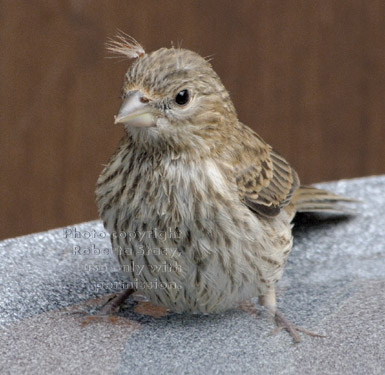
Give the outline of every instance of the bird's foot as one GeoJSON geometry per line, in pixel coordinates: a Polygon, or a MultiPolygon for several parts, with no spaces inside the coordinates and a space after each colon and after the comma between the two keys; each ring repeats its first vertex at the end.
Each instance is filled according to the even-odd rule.
{"type": "Polygon", "coordinates": [[[81,326],[84,327],[90,323],[95,322],[103,322],[107,321],[111,323],[116,323],[120,320],[118,316],[114,315],[119,311],[120,307],[124,302],[131,294],[136,291],[133,289],[127,289],[111,296],[109,298],[101,307],[97,308],[95,312],[91,315],[84,311],[79,312],[79,311],[72,313],[83,315],[84,317],[81,322],[81,326]]]}
{"type": "Polygon", "coordinates": [[[310,331],[301,327],[297,326],[287,319],[282,313],[277,310],[276,310],[274,314],[275,321],[277,325],[277,326],[271,333],[271,334],[275,334],[279,332],[283,329],[284,329],[289,333],[293,340],[294,344],[299,343],[301,340],[299,335],[298,332],[301,332],[307,335],[315,337],[326,337],[326,336],[310,331]]]}
{"type": "Polygon", "coordinates": [[[125,290],[110,297],[102,306],[100,310],[97,314],[102,316],[105,315],[110,315],[114,314],[118,312],[121,306],[128,297],[136,291],[133,289],[125,289],[125,290]]]}

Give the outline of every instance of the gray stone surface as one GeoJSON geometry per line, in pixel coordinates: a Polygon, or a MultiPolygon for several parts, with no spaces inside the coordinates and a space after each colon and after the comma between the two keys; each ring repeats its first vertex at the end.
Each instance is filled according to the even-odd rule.
{"type": "Polygon", "coordinates": [[[101,223],[96,221],[0,242],[0,374],[242,374],[385,374],[385,175],[330,183],[319,185],[334,192],[363,200],[363,204],[353,204],[359,215],[345,220],[318,218],[303,216],[298,218],[295,229],[295,244],[283,278],[278,285],[278,305],[286,316],[302,327],[327,335],[326,339],[302,336],[302,342],[294,346],[287,332],[269,335],[274,326],[270,318],[258,308],[236,309],[220,315],[196,316],[170,314],[159,318],[135,312],[136,302],[130,301],[115,321],[101,320],[82,325],[84,318],[77,311],[92,311],[104,302],[104,295],[118,290],[120,282],[125,280],[111,252],[108,238],[97,238],[105,236],[101,223]],[[82,237],[76,239],[75,228],[82,237]]]}

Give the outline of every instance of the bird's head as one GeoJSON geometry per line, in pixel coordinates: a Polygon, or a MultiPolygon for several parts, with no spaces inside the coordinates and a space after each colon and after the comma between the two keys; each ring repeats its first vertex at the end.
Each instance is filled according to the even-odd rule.
{"type": "Polygon", "coordinates": [[[206,137],[222,131],[223,124],[236,118],[234,107],[227,91],[207,60],[196,53],[185,49],[177,48],[163,48],[147,54],[134,39],[121,35],[108,45],[109,50],[129,58],[136,58],[125,75],[122,92],[122,104],[118,113],[115,117],[115,123],[122,123],[128,132],[145,135],[154,139],[163,139],[168,138],[180,141],[189,137],[206,137]]]}

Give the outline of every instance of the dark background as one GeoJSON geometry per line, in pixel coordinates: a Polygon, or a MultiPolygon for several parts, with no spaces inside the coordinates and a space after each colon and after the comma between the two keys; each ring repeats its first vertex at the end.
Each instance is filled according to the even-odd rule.
{"type": "Polygon", "coordinates": [[[106,59],[104,43],[120,29],[135,37],[149,51],[175,43],[196,51],[205,56],[213,55],[213,65],[231,94],[241,120],[252,127],[290,161],[305,183],[385,173],[385,0],[275,0],[235,1],[231,0],[137,1],[110,0],[36,1],[0,0],[0,174],[0,239],[98,218],[94,200],[94,185],[99,173],[113,151],[123,131],[121,127],[113,125],[113,116],[118,110],[121,81],[129,62],[106,59]]]}

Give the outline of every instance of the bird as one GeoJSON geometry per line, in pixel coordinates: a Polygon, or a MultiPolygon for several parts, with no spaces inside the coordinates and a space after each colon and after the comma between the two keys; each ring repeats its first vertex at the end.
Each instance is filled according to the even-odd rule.
{"type": "Polygon", "coordinates": [[[163,48],[147,53],[137,41],[123,32],[106,44],[110,52],[130,60],[130,64],[124,76],[122,91],[122,103],[113,123],[123,125],[125,132],[114,153],[98,178],[96,189],[96,203],[106,231],[110,233],[112,247],[123,271],[129,279],[129,285],[113,303],[114,308],[135,291],[139,290],[155,305],[176,313],[206,314],[220,313],[233,308],[243,301],[258,297],[258,301],[274,318],[278,328],[286,329],[296,342],[300,341],[298,331],[313,335],[318,335],[294,325],[276,308],[276,284],[281,279],[287,259],[293,247],[292,220],[297,212],[321,212],[344,213],[344,208],[340,203],[351,199],[309,186],[301,185],[298,175],[286,160],[254,131],[239,120],[230,95],[208,59],[195,52],[179,47],[163,48]]]}

